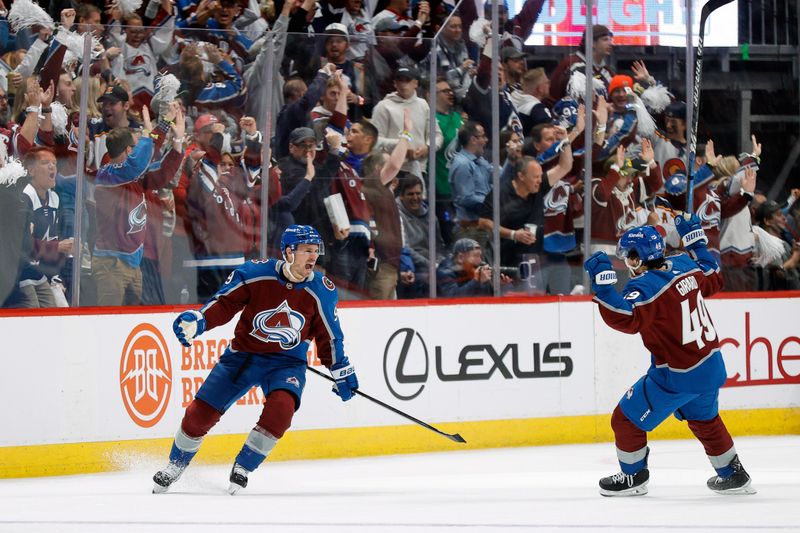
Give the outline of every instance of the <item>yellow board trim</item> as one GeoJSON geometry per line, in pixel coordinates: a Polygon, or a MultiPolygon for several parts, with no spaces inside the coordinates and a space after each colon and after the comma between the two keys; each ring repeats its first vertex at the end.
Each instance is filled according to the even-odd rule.
{"type": "MultiPolygon", "coordinates": [[[[458,444],[415,425],[368,427],[293,431],[288,433],[270,456],[270,461],[318,459],[493,448],[607,442],[613,441],[609,415],[590,415],[584,416],[481,421],[435,424],[444,432],[462,434],[468,444],[458,444]]],[[[132,465],[146,460],[166,461],[172,440],[157,439],[24,446],[0,448],[0,478],[10,478],[82,474],[130,469],[132,465]]],[[[726,411],[721,414],[733,436],[800,434],[800,408],[781,408],[726,411]]],[[[208,464],[228,464],[233,460],[245,439],[246,435],[220,435],[207,437],[195,461],[208,464]]],[[[686,425],[671,417],[649,435],[653,439],[687,439],[694,438],[686,425]]]]}

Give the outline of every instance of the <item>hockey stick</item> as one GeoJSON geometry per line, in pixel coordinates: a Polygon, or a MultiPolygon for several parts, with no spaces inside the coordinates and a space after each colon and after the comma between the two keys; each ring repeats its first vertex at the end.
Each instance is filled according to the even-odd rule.
{"type": "MultiPolygon", "coordinates": [[[[694,162],[696,154],[697,136],[697,131],[699,124],[699,119],[700,93],[702,74],[705,25],[708,18],[715,10],[731,2],[733,0],[710,0],[703,7],[701,11],[698,44],[696,51],[695,67],[695,71],[692,95],[693,109],[692,123],[689,134],[689,168],[687,170],[688,177],[687,190],[687,212],[693,213],[693,194],[694,162]]],[[[691,27],[686,29],[691,32],[691,27]]]]}
{"type": "MultiPolygon", "coordinates": [[[[358,390],[355,390],[354,393],[367,399],[423,427],[441,435],[455,442],[462,443],[466,443],[465,439],[457,433],[453,434],[446,433],[416,418],[369,395],[358,390]]],[[[327,380],[336,383],[333,378],[314,368],[309,365],[308,370],[327,380]]]]}

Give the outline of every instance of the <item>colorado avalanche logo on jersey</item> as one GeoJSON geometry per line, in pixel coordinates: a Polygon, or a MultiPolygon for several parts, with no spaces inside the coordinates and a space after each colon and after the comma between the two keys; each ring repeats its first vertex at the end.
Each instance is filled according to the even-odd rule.
{"type": "Polygon", "coordinates": [[[152,75],[152,70],[150,62],[148,58],[142,54],[138,54],[127,61],[124,67],[125,73],[129,75],[140,74],[144,76],[151,77],[152,75]]]}
{"type": "Polygon", "coordinates": [[[132,234],[144,231],[147,220],[147,211],[145,201],[143,198],[142,202],[129,212],[128,218],[129,228],[127,234],[132,234]]]}
{"type": "Polygon", "coordinates": [[[290,307],[285,299],[280,305],[273,309],[266,310],[259,313],[253,319],[253,328],[251,335],[266,343],[274,342],[279,344],[282,349],[288,350],[298,345],[301,341],[301,333],[306,321],[304,316],[290,307]]]}

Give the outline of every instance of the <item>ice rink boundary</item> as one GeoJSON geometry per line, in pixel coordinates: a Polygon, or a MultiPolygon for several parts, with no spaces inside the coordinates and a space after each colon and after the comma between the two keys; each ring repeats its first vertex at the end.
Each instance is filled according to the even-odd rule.
{"type": "MultiPolygon", "coordinates": [[[[608,414],[586,416],[436,423],[443,431],[458,432],[467,440],[467,444],[457,444],[414,425],[385,426],[289,431],[270,457],[272,461],[322,459],[476,449],[604,442],[614,441],[608,414]]],[[[0,448],[0,478],[52,476],[128,470],[141,463],[164,460],[169,451],[172,439],[152,439],[22,446],[0,448]]],[[[800,408],[779,408],[723,411],[722,415],[733,436],[800,434],[800,408]]],[[[246,434],[212,435],[206,438],[195,461],[209,464],[225,464],[230,462],[239,450],[246,434]]],[[[671,418],[651,434],[651,439],[693,439],[687,425],[671,418]]]]}

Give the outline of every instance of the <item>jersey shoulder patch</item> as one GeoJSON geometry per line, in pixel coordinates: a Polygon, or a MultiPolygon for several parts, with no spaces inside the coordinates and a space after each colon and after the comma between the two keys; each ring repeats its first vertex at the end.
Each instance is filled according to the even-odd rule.
{"type": "Polygon", "coordinates": [[[322,283],[324,287],[330,291],[334,291],[336,288],[332,280],[326,276],[324,274],[322,277],[322,283]]]}

